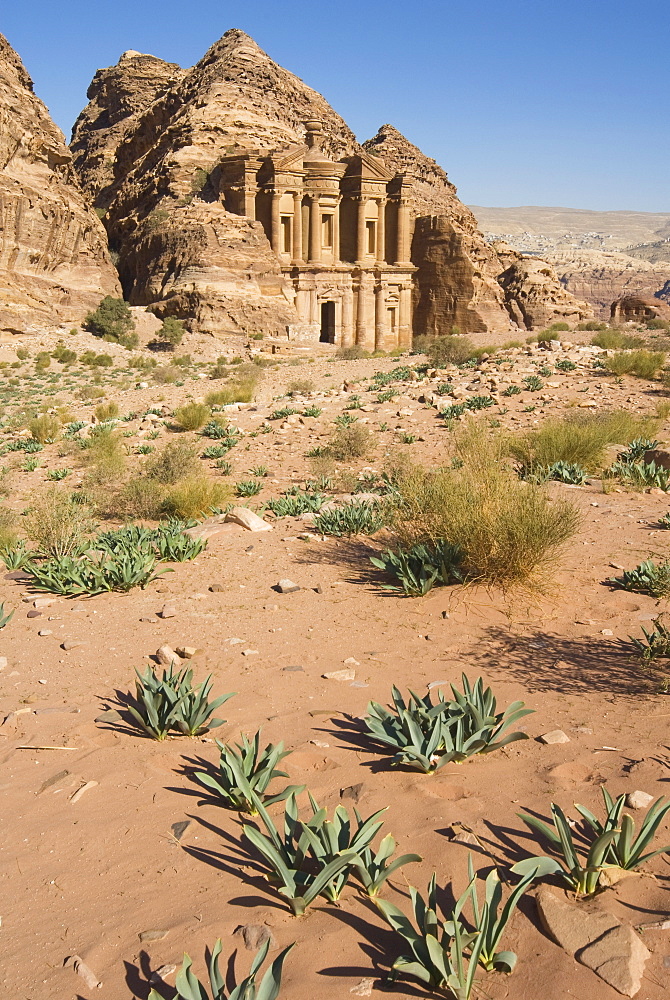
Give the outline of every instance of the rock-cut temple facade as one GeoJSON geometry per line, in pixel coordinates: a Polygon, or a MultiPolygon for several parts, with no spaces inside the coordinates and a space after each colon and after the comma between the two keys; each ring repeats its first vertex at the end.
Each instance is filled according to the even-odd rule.
{"type": "Polygon", "coordinates": [[[228,211],[261,222],[293,296],[298,322],[289,328],[289,339],[327,343],[343,347],[357,345],[368,351],[410,347],[412,332],[412,292],[415,267],[410,261],[411,223],[408,180],[401,174],[393,175],[378,158],[363,151],[334,162],[321,149],[322,123],[317,120],[306,121],[306,142],[269,155],[252,149],[238,151],[220,160],[219,193],[228,211]]]}

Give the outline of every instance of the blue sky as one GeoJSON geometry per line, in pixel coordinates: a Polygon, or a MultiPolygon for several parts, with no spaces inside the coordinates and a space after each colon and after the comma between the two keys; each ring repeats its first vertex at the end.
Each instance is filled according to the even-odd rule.
{"type": "Polygon", "coordinates": [[[322,93],[362,140],[374,134],[379,125],[389,121],[445,168],[464,202],[485,205],[549,205],[608,210],[670,211],[670,75],[667,68],[667,0],[507,0],[385,0],[308,0],[199,0],[194,5],[174,0],[25,0],[5,5],[0,28],[20,54],[51,114],[67,135],[86,98],[87,85],[98,67],[114,64],[125,48],[148,52],[187,67],[230,27],[245,29],[276,60],[322,93]]]}

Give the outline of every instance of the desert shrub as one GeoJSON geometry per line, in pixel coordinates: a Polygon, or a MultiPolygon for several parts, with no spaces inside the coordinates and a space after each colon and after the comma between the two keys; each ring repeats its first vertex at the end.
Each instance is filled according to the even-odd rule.
{"type": "Polygon", "coordinates": [[[92,386],[84,386],[78,390],[77,395],[82,400],[87,401],[104,398],[105,394],[103,389],[92,386]]]}
{"type": "Polygon", "coordinates": [[[665,561],[657,564],[652,559],[648,559],[633,569],[623,571],[621,577],[612,578],[607,582],[629,591],[647,594],[658,599],[670,597],[670,561],[665,561]]]}
{"type": "Polygon", "coordinates": [[[175,484],[168,490],[163,507],[164,513],[171,516],[187,519],[208,515],[230,497],[230,489],[225,485],[217,481],[201,476],[191,476],[175,484]]]}
{"type": "Polygon", "coordinates": [[[591,332],[596,331],[604,331],[608,329],[607,323],[593,320],[592,320],[578,324],[577,329],[581,331],[587,331],[591,332]]]}
{"type": "Polygon", "coordinates": [[[25,530],[29,539],[35,543],[40,553],[56,558],[76,556],[86,547],[88,536],[94,528],[94,524],[89,507],[79,502],[74,494],[66,493],[56,487],[50,487],[38,496],[34,497],[27,511],[25,521],[25,530]]]}
{"type": "Polygon", "coordinates": [[[436,337],[425,337],[415,338],[413,345],[413,352],[426,354],[429,362],[433,367],[443,367],[449,364],[461,364],[475,356],[475,349],[473,344],[467,337],[451,334],[446,336],[436,337]]]}
{"type": "Polygon", "coordinates": [[[358,345],[352,345],[347,347],[340,347],[334,357],[341,360],[358,360],[370,357],[370,353],[358,345]]]}
{"type": "Polygon", "coordinates": [[[110,342],[117,342],[128,348],[135,348],[140,340],[135,332],[135,325],[128,304],[122,299],[115,298],[111,296],[105,296],[96,310],[85,317],[84,328],[94,335],[110,342]]]}
{"type": "Polygon", "coordinates": [[[641,338],[625,334],[618,330],[608,328],[604,325],[600,325],[600,331],[596,336],[591,339],[591,344],[607,350],[621,350],[634,349],[644,347],[644,340],[641,338]]]}
{"type": "Polygon", "coordinates": [[[61,429],[61,422],[55,415],[47,414],[35,418],[29,422],[28,427],[31,433],[33,439],[41,444],[49,443],[55,441],[61,429]]]}
{"type": "Polygon", "coordinates": [[[646,350],[636,350],[629,352],[621,352],[605,359],[604,363],[607,370],[616,375],[630,374],[640,378],[650,379],[654,378],[665,364],[666,356],[664,352],[654,352],[646,350]]]}
{"type": "Polygon", "coordinates": [[[77,360],[77,356],[76,352],[66,348],[66,347],[60,343],[52,353],[52,356],[60,363],[64,365],[68,365],[73,363],[77,360]]]}
{"type": "MultiPolygon", "coordinates": [[[[275,1000],[279,995],[281,985],[283,962],[293,946],[284,949],[268,968],[257,986],[256,979],[259,969],[266,957],[270,946],[270,938],[262,946],[254,959],[250,975],[233,988],[228,998],[226,993],[224,977],[219,967],[219,960],[222,950],[222,942],[218,938],[211,952],[209,967],[209,978],[212,994],[212,1000],[275,1000]]],[[[176,994],[174,1000],[192,1000],[197,997],[201,1000],[209,1000],[209,994],[206,988],[193,974],[191,958],[185,954],[182,965],[175,980],[176,994]]],[[[162,994],[152,989],[147,1000],[163,1000],[162,994]]],[[[230,970],[230,961],[226,966],[230,970]]]]}
{"type": "Polygon", "coordinates": [[[0,507],[0,551],[11,549],[15,546],[18,539],[18,534],[16,528],[16,515],[10,509],[0,507]]]}
{"type": "Polygon", "coordinates": [[[172,350],[182,342],[185,331],[183,321],[179,320],[174,317],[169,316],[164,318],[161,326],[156,332],[152,345],[163,346],[172,350]]]}
{"type": "Polygon", "coordinates": [[[172,485],[182,479],[194,475],[199,471],[198,454],[196,449],[192,444],[182,441],[173,441],[167,443],[161,450],[153,454],[144,464],[144,473],[146,477],[167,485],[172,485]]]}
{"type": "Polygon", "coordinates": [[[308,379],[297,379],[290,382],[287,387],[286,392],[287,395],[305,394],[314,391],[315,385],[313,381],[308,379]]]}
{"type": "Polygon", "coordinates": [[[84,456],[84,463],[88,466],[87,487],[110,486],[122,476],[126,468],[126,453],[121,435],[108,425],[101,424],[92,428],[89,436],[81,443],[85,445],[84,456]]]}
{"type": "Polygon", "coordinates": [[[258,383],[258,376],[246,375],[232,381],[224,388],[216,392],[208,394],[205,401],[211,406],[216,405],[225,405],[237,402],[250,402],[253,400],[256,387],[258,383]]]}
{"type": "Polygon", "coordinates": [[[365,424],[354,423],[347,426],[339,426],[332,436],[326,448],[328,454],[333,458],[339,461],[347,461],[366,456],[371,452],[375,444],[373,435],[365,424]]]}
{"type": "Polygon", "coordinates": [[[139,476],[131,479],[112,495],[105,497],[105,510],[108,515],[119,518],[155,520],[159,519],[163,510],[165,500],[166,488],[158,479],[139,476]]]}
{"type": "Polygon", "coordinates": [[[317,514],[314,523],[314,528],[319,533],[341,537],[345,537],[362,534],[367,535],[373,535],[385,525],[385,519],[383,511],[375,501],[365,503],[348,503],[340,507],[317,514]]]}
{"type": "Polygon", "coordinates": [[[182,372],[178,366],[171,365],[157,366],[152,372],[151,377],[153,382],[157,384],[174,384],[182,378],[182,372]]]}
{"type": "Polygon", "coordinates": [[[459,570],[465,579],[506,587],[518,585],[540,587],[565,542],[578,530],[579,518],[576,508],[565,501],[551,501],[542,488],[523,483],[504,462],[505,439],[488,431],[482,424],[473,423],[458,434],[456,441],[460,467],[443,470],[427,470],[416,466],[399,473],[390,500],[395,506],[393,529],[401,548],[445,543],[460,553],[459,570]]]}
{"type": "Polygon", "coordinates": [[[96,420],[100,423],[111,421],[117,419],[119,416],[119,405],[115,402],[110,402],[105,404],[100,404],[95,407],[94,413],[96,420]]]}
{"type": "Polygon", "coordinates": [[[174,418],[177,424],[185,430],[193,431],[199,429],[205,425],[211,416],[211,410],[209,406],[203,403],[197,403],[193,402],[180,407],[175,411],[174,418]]]}
{"type": "Polygon", "coordinates": [[[627,444],[638,437],[653,435],[660,425],[657,418],[639,416],[622,410],[591,413],[573,413],[561,418],[548,419],[537,429],[528,431],[511,439],[510,446],[511,453],[525,469],[548,468],[559,462],[579,465],[587,470],[596,468],[602,461],[606,445],[614,443],[627,444]]]}
{"type": "Polygon", "coordinates": [[[21,347],[17,349],[16,354],[17,358],[22,361],[28,359],[30,355],[29,351],[25,348],[21,347]]]}

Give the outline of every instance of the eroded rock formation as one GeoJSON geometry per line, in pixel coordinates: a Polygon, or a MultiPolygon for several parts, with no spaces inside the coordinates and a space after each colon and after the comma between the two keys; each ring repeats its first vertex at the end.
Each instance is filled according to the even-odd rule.
{"type": "Polygon", "coordinates": [[[60,322],[77,322],[107,294],[120,294],[117,276],[108,252],[105,231],[93,209],[88,206],[79,188],[71,163],[71,156],[62,134],[52,121],[45,106],[34,94],[32,82],[21,61],[4,36],[0,35],[0,329],[21,333],[36,323],[51,325],[60,322]]]}
{"type": "Polygon", "coordinates": [[[498,279],[503,291],[506,307],[511,317],[520,327],[528,329],[547,327],[554,322],[566,322],[571,326],[594,317],[594,309],[588,302],[577,299],[562,286],[555,271],[548,262],[534,257],[527,257],[515,251],[505,243],[500,242],[493,245],[504,268],[498,279]]]}
{"type": "Polygon", "coordinates": [[[582,250],[569,252],[555,252],[550,259],[561,283],[572,295],[586,300],[592,304],[598,318],[609,320],[612,301],[631,296],[649,298],[662,294],[663,287],[670,279],[670,265],[631,257],[624,252],[606,252],[595,250],[582,250]]]}
{"type": "Polygon", "coordinates": [[[665,321],[670,321],[670,305],[658,298],[645,298],[638,296],[627,296],[614,301],[611,306],[611,319],[615,322],[622,322],[633,321],[637,323],[644,323],[658,319],[665,321]]]}

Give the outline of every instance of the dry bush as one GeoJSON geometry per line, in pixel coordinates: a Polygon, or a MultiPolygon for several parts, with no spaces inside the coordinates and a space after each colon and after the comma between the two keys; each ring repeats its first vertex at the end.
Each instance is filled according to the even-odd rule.
{"type": "Polygon", "coordinates": [[[25,530],[29,539],[35,543],[40,552],[50,556],[75,555],[84,547],[88,536],[96,527],[89,506],[78,501],[75,494],[65,492],[57,487],[51,487],[33,499],[27,511],[25,521],[25,530]]]}
{"type": "Polygon", "coordinates": [[[252,374],[237,378],[231,382],[224,388],[215,392],[208,394],[205,402],[211,406],[217,406],[226,405],[237,402],[251,402],[254,397],[254,393],[258,383],[258,376],[252,374]]]}
{"type": "Polygon", "coordinates": [[[44,414],[29,421],[28,427],[33,438],[35,440],[42,444],[49,443],[55,441],[59,434],[61,427],[61,423],[57,416],[48,414],[44,414]]]}
{"type": "MultiPolygon", "coordinates": [[[[437,337],[431,337],[425,336],[414,339],[412,349],[414,353],[424,353],[433,367],[442,367],[449,364],[461,364],[475,356],[475,349],[473,343],[466,336],[452,334],[447,336],[437,337]]],[[[489,350],[495,351],[495,347],[489,350]]]]}
{"type": "Polygon", "coordinates": [[[191,402],[177,409],[174,414],[175,422],[183,429],[189,431],[194,431],[203,427],[211,417],[211,410],[209,406],[203,403],[191,402]]]}
{"type": "Polygon", "coordinates": [[[93,428],[90,436],[86,441],[86,447],[83,453],[85,463],[89,468],[85,487],[94,489],[100,487],[110,488],[121,479],[125,472],[127,463],[126,452],[121,435],[110,427],[103,426],[98,428],[93,428]]]}
{"type": "Polygon", "coordinates": [[[616,375],[630,374],[640,378],[653,379],[665,364],[666,356],[664,352],[654,352],[646,350],[637,350],[629,352],[621,352],[605,359],[605,365],[608,371],[616,375]]]}
{"type": "Polygon", "coordinates": [[[165,500],[166,488],[160,481],[156,479],[139,476],[130,480],[112,495],[107,495],[105,499],[105,512],[107,516],[124,520],[129,519],[158,520],[162,513],[165,500]]]}
{"type": "Polygon", "coordinates": [[[338,461],[347,461],[368,456],[374,448],[376,443],[374,437],[366,425],[357,422],[346,427],[340,427],[335,431],[326,447],[327,454],[338,461]]]}
{"type": "Polygon", "coordinates": [[[100,404],[95,407],[94,413],[98,422],[106,422],[118,418],[119,414],[119,408],[117,403],[112,401],[105,404],[100,404]]]}
{"type": "Polygon", "coordinates": [[[577,464],[587,469],[595,469],[602,463],[607,445],[614,444],[626,445],[638,437],[652,438],[661,424],[658,418],[635,415],[624,410],[590,413],[573,413],[561,418],[548,419],[538,429],[530,430],[510,440],[510,452],[522,465],[529,469],[540,467],[546,468],[559,461],[577,464]]]}
{"type": "Polygon", "coordinates": [[[203,476],[193,476],[178,482],[168,490],[163,507],[163,512],[167,515],[186,519],[199,517],[210,513],[214,507],[218,507],[231,496],[231,490],[229,486],[203,476]]]}
{"type": "Polygon", "coordinates": [[[16,529],[16,514],[8,509],[0,507],[0,549],[4,549],[12,547],[16,542],[18,538],[18,533],[16,529]]]}
{"type": "Polygon", "coordinates": [[[502,587],[544,588],[563,546],[577,532],[580,515],[574,505],[562,500],[551,500],[544,489],[521,481],[505,461],[506,442],[503,437],[494,435],[483,425],[472,421],[456,438],[457,454],[464,464],[459,468],[428,470],[416,466],[400,470],[397,477],[398,497],[395,501],[394,532],[403,546],[444,541],[458,548],[462,556],[461,568],[468,579],[502,587]]]}
{"type": "Polygon", "coordinates": [[[335,355],[338,360],[356,360],[365,359],[371,357],[371,354],[359,345],[351,345],[353,346],[339,348],[335,355]]]}
{"type": "Polygon", "coordinates": [[[186,477],[195,475],[199,470],[198,452],[192,444],[182,441],[173,441],[166,444],[161,450],[154,453],[146,459],[143,468],[144,476],[166,485],[171,485],[186,477]]]}
{"type": "MultiPolygon", "coordinates": [[[[591,339],[591,344],[608,350],[615,350],[630,349],[644,347],[644,340],[639,337],[632,336],[625,334],[618,330],[608,328],[605,326],[591,339]]],[[[588,330],[591,326],[588,324],[582,328],[588,330]]]]}
{"type": "Polygon", "coordinates": [[[287,385],[286,392],[287,395],[305,394],[310,393],[314,391],[315,385],[313,381],[308,379],[297,379],[292,381],[287,385]]]}

